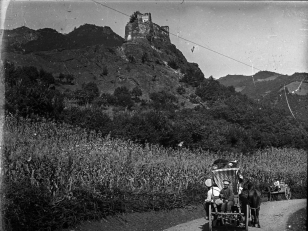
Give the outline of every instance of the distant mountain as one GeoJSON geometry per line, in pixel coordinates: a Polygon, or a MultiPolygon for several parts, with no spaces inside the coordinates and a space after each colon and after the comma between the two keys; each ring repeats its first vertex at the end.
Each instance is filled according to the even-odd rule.
{"type": "Polygon", "coordinates": [[[103,27],[96,26],[94,25],[86,24],[74,29],[71,33],[66,34],[62,34],[53,29],[47,28],[37,30],[33,30],[26,27],[22,27],[11,30],[4,30],[3,41],[5,50],[3,51],[17,53],[26,54],[39,51],[48,51],[56,49],[60,50],[73,49],[80,49],[88,46],[99,45],[105,44],[103,45],[107,47],[113,47],[120,46],[124,43],[124,39],[115,33],[113,32],[111,28],[107,26],[103,27]]]}
{"type": "Polygon", "coordinates": [[[228,75],[224,77],[219,78],[218,81],[225,86],[233,86],[236,91],[246,95],[250,98],[266,103],[273,105],[278,108],[282,108],[289,111],[294,113],[295,117],[302,120],[308,122],[308,73],[295,73],[292,75],[283,75],[273,72],[261,71],[253,76],[233,75],[228,75]]]}

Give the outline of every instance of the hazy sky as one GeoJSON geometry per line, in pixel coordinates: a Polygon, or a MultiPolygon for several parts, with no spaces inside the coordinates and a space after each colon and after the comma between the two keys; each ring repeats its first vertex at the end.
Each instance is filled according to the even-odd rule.
{"type": "MultiPolygon", "coordinates": [[[[95,0],[107,6],[129,15],[138,10],[143,13],[150,12],[152,16],[152,21],[162,26],[167,25],[175,36],[170,35],[171,41],[182,52],[189,62],[198,63],[206,78],[211,76],[218,78],[228,74],[238,74],[251,75],[253,71],[251,67],[232,60],[180,38],[181,37],[220,53],[262,70],[274,71],[284,74],[292,74],[296,72],[308,72],[308,48],[307,44],[308,36],[308,2],[218,2],[181,0],[177,1],[148,1],[144,0],[136,1],[109,1],[95,0]],[[195,46],[194,52],[190,51],[195,46]]],[[[4,25],[4,29],[12,29],[24,25],[32,29],[47,28],[53,28],[62,33],[67,33],[85,23],[111,27],[114,32],[124,37],[125,26],[128,21],[129,17],[89,0],[79,1],[31,1],[11,1],[7,9],[4,25]]],[[[255,69],[254,73],[260,71],[255,69]]]]}

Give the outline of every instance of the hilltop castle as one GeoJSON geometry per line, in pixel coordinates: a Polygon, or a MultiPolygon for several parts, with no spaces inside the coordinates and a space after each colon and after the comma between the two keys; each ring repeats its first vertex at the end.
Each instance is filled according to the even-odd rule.
{"type": "Polygon", "coordinates": [[[137,11],[136,14],[136,19],[132,22],[128,22],[125,28],[125,40],[128,41],[136,41],[141,39],[142,40],[146,39],[150,41],[158,39],[163,41],[164,42],[169,42],[170,44],[169,31],[169,27],[167,26],[160,26],[152,22],[151,13],[147,13],[143,14],[137,11]]]}

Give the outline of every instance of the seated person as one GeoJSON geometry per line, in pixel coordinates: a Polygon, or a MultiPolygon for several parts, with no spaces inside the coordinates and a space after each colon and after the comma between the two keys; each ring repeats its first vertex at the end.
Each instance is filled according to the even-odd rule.
{"type": "Polygon", "coordinates": [[[279,191],[280,189],[280,183],[278,179],[276,179],[274,183],[274,191],[279,191]]]}
{"type": "Polygon", "coordinates": [[[220,199],[219,201],[220,190],[216,184],[214,182],[213,184],[211,179],[207,179],[205,183],[207,187],[208,191],[207,194],[207,198],[205,200],[204,204],[204,208],[206,212],[206,218],[204,219],[208,220],[209,218],[209,206],[213,205],[213,202],[217,203],[215,204],[217,205],[221,204],[220,199]]]}
{"type": "Polygon", "coordinates": [[[223,182],[224,188],[220,191],[220,195],[219,196],[223,201],[223,203],[221,208],[222,212],[231,212],[231,209],[234,204],[234,193],[232,191],[229,187],[230,181],[228,180],[223,180],[223,182]]]}

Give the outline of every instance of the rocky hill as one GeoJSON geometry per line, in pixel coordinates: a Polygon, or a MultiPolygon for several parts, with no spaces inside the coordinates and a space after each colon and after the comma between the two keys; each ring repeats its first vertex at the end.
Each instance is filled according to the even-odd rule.
{"type": "Polygon", "coordinates": [[[221,77],[218,81],[225,86],[233,86],[236,91],[246,95],[250,98],[273,105],[278,108],[282,108],[289,111],[291,110],[294,114],[296,118],[308,122],[307,114],[308,114],[308,73],[295,73],[292,75],[282,75],[278,73],[271,72],[265,71],[260,71],[253,76],[233,75],[228,75],[224,77],[221,77]]]}
{"type": "Polygon", "coordinates": [[[142,90],[144,99],[147,99],[150,93],[164,90],[176,95],[179,99],[179,102],[189,107],[193,106],[189,99],[189,95],[194,91],[190,84],[185,83],[181,80],[185,74],[193,73],[203,80],[204,76],[197,64],[189,63],[180,51],[169,41],[162,41],[160,37],[154,37],[149,41],[147,38],[138,40],[126,41],[114,32],[108,27],[102,27],[86,24],[74,30],[68,34],[62,34],[52,29],[47,28],[38,30],[34,30],[24,27],[6,31],[4,33],[4,40],[5,48],[2,52],[6,60],[13,63],[17,66],[33,66],[51,73],[56,79],[60,73],[74,75],[73,85],[61,84],[57,87],[62,90],[74,90],[79,88],[84,83],[89,82],[93,82],[97,84],[101,93],[111,93],[118,87],[124,86],[131,90],[133,87],[137,86],[142,90]],[[185,88],[185,94],[178,94],[177,89],[180,87],[185,88]]]}

